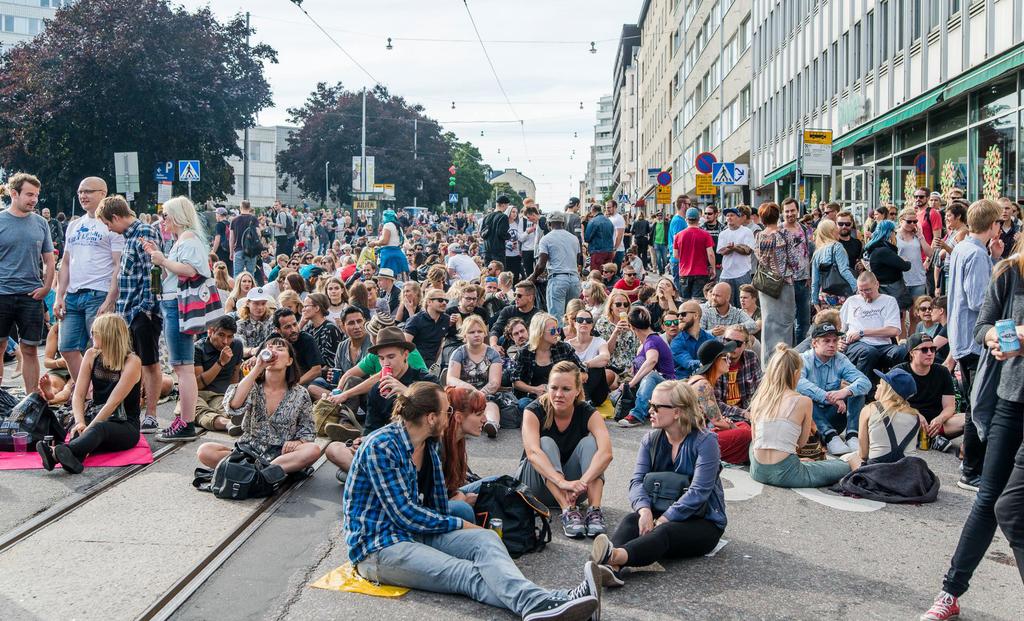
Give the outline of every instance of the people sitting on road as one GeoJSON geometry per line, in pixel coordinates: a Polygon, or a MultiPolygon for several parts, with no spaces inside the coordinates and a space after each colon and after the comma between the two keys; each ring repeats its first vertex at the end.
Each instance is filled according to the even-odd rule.
{"type": "Polygon", "coordinates": [[[592,281],[588,280],[582,283],[583,299],[592,315],[596,317],[602,315],[604,312],[607,301],[607,290],[602,286],[592,281]]]}
{"type": "Polygon", "coordinates": [[[963,434],[965,422],[965,414],[957,413],[954,381],[949,369],[935,362],[937,350],[934,340],[925,333],[918,332],[910,336],[906,343],[909,353],[910,361],[895,367],[908,372],[914,380],[916,389],[913,395],[907,398],[910,405],[920,413],[924,420],[923,424],[931,441],[930,447],[943,452],[950,448],[950,440],[963,434]]]}
{"type": "Polygon", "coordinates": [[[720,282],[712,287],[706,301],[701,307],[700,328],[716,337],[722,337],[729,325],[742,324],[749,331],[755,330],[757,326],[751,317],[741,309],[731,305],[732,289],[728,283],[720,282]]]}
{"type": "Polygon", "coordinates": [[[876,372],[880,378],[875,395],[875,400],[866,410],[860,422],[860,439],[857,453],[865,465],[877,463],[893,463],[903,458],[905,454],[915,452],[922,416],[909,402],[917,390],[912,375],[901,368],[895,368],[886,373],[876,372]]]}
{"type": "MultiPolygon", "coordinates": [[[[73,425],[70,431],[70,442],[51,445],[40,440],[35,447],[46,470],[52,471],[58,462],[68,474],[80,474],[84,469],[84,461],[89,454],[122,451],[134,447],[140,440],[141,384],[142,367],[140,358],[132,352],[128,326],[120,315],[108,313],[95,318],[91,331],[92,346],[85,352],[72,398],[73,425]]],[[[40,395],[49,402],[53,397],[52,391],[46,391],[46,383],[40,382],[40,395]]]]}
{"type": "Polygon", "coordinates": [[[562,510],[561,523],[564,534],[569,537],[595,536],[604,532],[606,528],[602,507],[605,471],[612,459],[611,439],[601,414],[584,400],[582,375],[576,363],[563,361],[554,364],[547,382],[547,390],[526,408],[523,419],[522,432],[524,452],[516,477],[532,491],[536,497],[549,506],[557,506],[562,510]],[[584,500],[590,505],[585,515],[578,509],[584,500]]]}
{"type": "Polygon", "coordinates": [[[725,342],[713,339],[702,344],[697,353],[702,366],[688,378],[687,383],[694,391],[697,397],[699,408],[710,429],[717,434],[720,447],[721,459],[728,463],[740,465],[747,463],[751,436],[749,423],[745,420],[735,420],[725,417],[716,396],[714,388],[722,376],[727,375],[731,362],[731,355],[737,347],[733,341],[725,342]]]}
{"type": "Polygon", "coordinates": [[[799,393],[811,399],[813,403],[813,419],[823,442],[834,456],[859,451],[859,423],[866,396],[871,388],[871,383],[865,375],[856,368],[846,355],[838,351],[842,335],[830,322],[814,326],[812,333],[812,349],[800,355],[802,362],[801,376],[797,388],[799,393]],[[841,435],[845,431],[845,444],[841,435]]]}
{"type": "MultiPolygon", "coordinates": [[[[241,416],[228,417],[223,406],[224,397],[229,386],[238,383],[241,377],[241,367],[243,360],[243,345],[241,339],[235,337],[237,329],[236,321],[228,315],[224,315],[208,325],[206,338],[197,341],[195,345],[195,371],[198,388],[198,396],[196,406],[196,424],[205,429],[213,431],[226,431],[232,438],[242,435],[241,416]]],[[[179,413],[176,406],[175,415],[179,413]]]]}
{"type": "Polygon", "coordinates": [[[632,362],[632,376],[628,383],[629,387],[635,391],[635,403],[630,413],[618,421],[619,427],[635,427],[644,423],[648,416],[648,404],[655,387],[666,380],[675,379],[675,366],[670,347],[661,337],[652,330],[650,313],[645,307],[632,307],[629,312],[627,320],[634,335],[641,344],[632,362]]]}
{"type": "MultiPolygon", "coordinates": [[[[352,378],[352,381],[342,381],[343,376],[364,358],[371,343],[366,330],[366,321],[360,310],[353,306],[345,306],[338,318],[344,337],[338,345],[336,351],[332,357],[324,360],[333,360],[333,366],[329,369],[325,378],[317,378],[312,385],[328,390],[350,388],[362,378],[352,378]]],[[[355,411],[359,408],[359,402],[346,404],[355,411]]]]}
{"type": "Polygon", "coordinates": [[[680,324],[679,311],[673,310],[664,311],[662,318],[662,328],[661,337],[671,346],[672,340],[680,333],[680,324]]]}
{"type": "Polygon", "coordinates": [[[841,307],[840,314],[845,338],[840,348],[861,373],[871,379],[874,369],[886,370],[906,360],[906,348],[892,342],[900,333],[901,327],[900,310],[895,298],[887,294],[880,293],[878,279],[870,272],[864,272],[857,279],[858,293],[848,298],[841,307]]]}
{"type": "Polygon", "coordinates": [[[827,323],[833,325],[838,333],[842,333],[842,322],[839,309],[830,309],[821,310],[817,312],[812,319],[810,328],[806,338],[795,346],[793,349],[801,354],[811,350],[812,335],[816,327],[827,323]]]}
{"type": "Polygon", "coordinates": [[[486,419],[482,431],[491,439],[496,438],[498,430],[501,426],[500,417],[500,400],[502,367],[500,354],[486,343],[488,332],[484,321],[479,315],[468,315],[460,323],[459,336],[465,342],[452,353],[447,372],[447,386],[476,389],[485,395],[487,401],[485,409],[486,419]]]}
{"type": "Polygon", "coordinates": [[[759,352],[752,350],[748,344],[751,339],[750,335],[742,324],[735,324],[727,328],[723,338],[725,343],[735,343],[735,349],[729,353],[729,371],[722,374],[714,385],[716,398],[724,416],[730,420],[737,423],[749,421],[749,408],[750,402],[763,376],[759,352]]]}
{"type": "Polygon", "coordinates": [[[442,389],[434,383],[418,382],[403,390],[394,407],[394,421],[367,439],[352,464],[351,476],[344,493],[345,533],[349,559],[359,574],[371,582],[445,593],[458,593],[487,604],[507,608],[527,621],[562,618],[587,619],[598,610],[600,590],[598,567],[588,561],[585,581],[571,592],[549,591],[529,582],[520,572],[497,535],[451,514],[438,445],[448,423],[449,400],[442,389]]]}
{"type": "Polygon", "coordinates": [[[451,326],[452,320],[445,312],[448,300],[443,291],[432,287],[424,293],[423,309],[408,320],[403,328],[407,338],[421,354],[429,368],[438,360],[441,353],[444,338],[451,326]]]}
{"type": "Polygon", "coordinates": [[[956,362],[950,355],[950,351],[947,327],[948,318],[947,313],[947,296],[936,296],[933,300],[931,312],[932,319],[939,326],[936,332],[933,336],[933,341],[937,348],[936,357],[936,361],[944,366],[952,372],[955,368],[956,362]]]}
{"type": "Polygon", "coordinates": [[[575,336],[568,341],[587,370],[587,380],[584,388],[585,396],[594,406],[599,406],[605,402],[610,392],[617,387],[618,375],[608,367],[610,360],[610,353],[606,342],[602,337],[593,335],[595,321],[594,316],[587,308],[581,308],[572,315],[571,319],[575,329],[575,336]]]}
{"type": "Polygon", "coordinates": [[[752,449],[750,455],[750,475],[756,481],[773,486],[793,488],[820,487],[833,484],[860,464],[859,455],[842,460],[804,461],[797,456],[797,450],[806,444],[814,428],[812,400],[796,391],[803,366],[801,356],[781,342],[776,346],[765,371],[765,376],[751,403],[752,449]]]}
{"type": "Polygon", "coordinates": [[[643,284],[642,280],[638,277],[638,272],[634,267],[624,263],[621,274],[623,276],[613,285],[613,289],[620,291],[625,294],[631,303],[638,301],[638,293],[640,288],[643,284]]]}
{"type": "Polygon", "coordinates": [[[238,310],[237,334],[243,343],[243,354],[247,359],[255,355],[261,346],[273,332],[273,312],[276,308],[275,297],[269,294],[264,287],[254,287],[246,295],[238,310]]]}
{"type": "Polygon", "coordinates": [[[758,305],[759,301],[757,290],[751,284],[745,284],[740,286],[740,295],[739,293],[740,308],[754,321],[756,328],[750,333],[760,339],[762,323],[761,311],[758,305]]]}
{"type": "MultiPolygon", "coordinates": [[[[296,313],[288,308],[279,308],[274,312],[273,321],[275,331],[270,338],[283,338],[292,346],[296,361],[300,369],[300,376],[299,383],[304,386],[308,386],[321,375],[323,363],[317,343],[309,333],[299,329],[296,313]]],[[[246,361],[245,366],[252,368],[256,362],[255,356],[246,361]]]]}
{"type": "Polygon", "coordinates": [[[532,401],[547,393],[550,375],[554,366],[560,362],[565,361],[572,363],[583,373],[587,370],[580,361],[571,345],[561,339],[557,320],[550,314],[539,312],[534,315],[530,325],[528,345],[518,353],[511,378],[519,404],[519,409],[524,410],[532,401]]]}
{"type": "Polygon", "coordinates": [[[499,339],[504,335],[507,324],[514,318],[519,318],[529,327],[533,318],[539,311],[535,304],[536,298],[536,287],[531,281],[522,281],[515,286],[514,303],[506,307],[501,311],[491,327],[489,337],[491,346],[502,352],[505,345],[499,343],[499,339]]]}
{"type": "Polygon", "coordinates": [[[934,303],[934,299],[926,294],[918,297],[914,300],[913,311],[916,314],[918,321],[915,332],[925,333],[933,338],[937,335],[939,330],[942,326],[935,318],[932,312],[934,303]]]}
{"type": "Polygon", "coordinates": [[[397,328],[384,328],[380,332],[374,345],[368,348],[369,353],[376,356],[381,366],[378,381],[375,375],[370,377],[376,382],[368,393],[366,415],[363,433],[364,437],[386,425],[390,419],[395,400],[402,390],[414,382],[427,381],[437,383],[437,379],[424,369],[420,369],[410,366],[409,359],[416,347],[397,328]]]}
{"type": "MultiPolygon", "coordinates": [[[[283,338],[273,337],[267,340],[252,369],[239,383],[229,386],[224,397],[224,411],[230,417],[241,417],[242,433],[237,442],[245,445],[272,465],[277,465],[286,473],[298,472],[313,464],[320,456],[320,450],[314,441],[315,430],[311,413],[311,400],[308,392],[301,384],[300,367],[296,353],[291,343],[283,338]]],[[[232,452],[232,448],[216,442],[206,442],[198,448],[198,460],[208,468],[214,468],[225,457],[232,452]]]]}
{"type": "Polygon", "coordinates": [[[714,338],[711,334],[700,327],[702,309],[699,303],[694,300],[689,300],[683,303],[679,313],[680,322],[678,335],[671,341],[671,350],[675,365],[677,379],[684,379],[690,376],[695,370],[701,366],[697,353],[700,345],[714,338]]]}
{"type": "Polygon", "coordinates": [[[629,500],[632,512],[620,522],[611,538],[603,534],[596,535],[591,552],[592,561],[611,570],[604,573],[605,586],[622,586],[624,567],[643,567],[663,560],[700,557],[716,549],[727,523],[724,490],[719,476],[720,462],[719,442],[709,431],[694,392],[684,381],[668,381],[656,387],[650,403],[652,431],[643,437],[629,487],[629,500]],[[671,473],[685,477],[690,483],[679,488],[683,493],[675,499],[652,494],[652,482],[671,473]]]}
{"type": "Polygon", "coordinates": [[[60,322],[52,324],[48,331],[44,349],[43,366],[46,370],[39,380],[45,385],[45,393],[52,396],[48,399],[49,406],[64,405],[72,397],[75,383],[68,368],[68,361],[58,352],[59,332],[60,322]]]}
{"type": "Polygon", "coordinates": [[[474,508],[477,492],[460,489],[471,483],[466,448],[466,436],[479,437],[483,432],[487,420],[484,411],[488,404],[485,394],[465,384],[461,386],[446,386],[445,392],[449,399],[448,422],[440,442],[441,460],[449,500],[450,514],[471,523],[475,523],[476,519],[474,508]]]}

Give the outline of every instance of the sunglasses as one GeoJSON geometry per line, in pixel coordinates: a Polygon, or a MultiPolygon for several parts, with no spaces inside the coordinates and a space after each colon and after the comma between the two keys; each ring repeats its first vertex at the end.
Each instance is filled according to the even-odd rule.
{"type": "Polygon", "coordinates": [[[903,221],[911,224],[917,224],[918,222],[917,218],[913,220],[907,219],[903,221]]]}
{"type": "Polygon", "coordinates": [[[560,329],[556,327],[554,328],[550,328],[547,332],[551,335],[557,335],[560,333],[560,329]]]}
{"type": "Polygon", "coordinates": [[[575,322],[579,324],[590,324],[594,323],[592,318],[584,317],[576,317],[575,322]]]}
{"type": "Polygon", "coordinates": [[[435,302],[447,302],[447,299],[442,297],[437,297],[435,298],[430,298],[430,301],[435,302]]]}
{"type": "Polygon", "coordinates": [[[631,273],[623,272],[623,277],[628,277],[633,278],[631,277],[636,277],[636,273],[631,273]]]}
{"type": "Polygon", "coordinates": [[[611,270],[603,270],[603,273],[606,274],[614,274],[615,272],[611,270]]]}
{"type": "Polygon", "coordinates": [[[919,195],[916,195],[915,193],[914,198],[917,199],[924,199],[928,198],[928,196],[923,194],[919,195]]]}
{"type": "Polygon", "coordinates": [[[919,352],[927,354],[928,353],[935,353],[937,350],[937,348],[933,346],[928,346],[930,347],[919,347],[914,351],[919,351],[919,352]]]}
{"type": "Polygon", "coordinates": [[[695,312],[689,311],[679,312],[680,317],[684,317],[690,315],[695,314],[695,312]]]}
{"type": "Polygon", "coordinates": [[[678,325],[680,323],[678,319],[676,320],[664,320],[663,323],[664,326],[670,327],[678,325]]]}
{"type": "Polygon", "coordinates": [[[624,302],[617,302],[613,304],[613,307],[617,308],[622,307],[628,307],[629,305],[628,303],[624,302]]]}
{"type": "Polygon", "coordinates": [[[836,224],[839,227],[852,227],[852,223],[846,222],[840,222],[836,224]]]}
{"type": "Polygon", "coordinates": [[[669,404],[657,404],[653,402],[649,404],[649,410],[656,411],[662,409],[670,409],[676,407],[676,406],[669,404]]]}
{"type": "Polygon", "coordinates": [[[527,295],[522,293],[516,293],[515,296],[515,298],[522,298],[527,297],[527,295]]]}
{"type": "Polygon", "coordinates": [[[933,309],[932,308],[931,306],[922,306],[917,309],[921,312],[929,312],[933,309]]]}
{"type": "Polygon", "coordinates": [[[737,347],[737,349],[742,347],[746,345],[746,341],[737,339],[727,339],[727,341],[734,343],[737,347]]]}

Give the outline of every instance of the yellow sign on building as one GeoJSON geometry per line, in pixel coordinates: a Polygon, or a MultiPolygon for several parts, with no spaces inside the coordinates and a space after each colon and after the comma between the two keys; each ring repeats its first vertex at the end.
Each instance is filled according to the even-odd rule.
{"type": "Polygon", "coordinates": [[[356,210],[377,210],[377,201],[357,201],[359,200],[353,202],[353,208],[356,210]]]}
{"type": "Polygon", "coordinates": [[[656,203],[660,205],[668,205],[672,203],[672,189],[670,185],[662,186],[657,186],[656,203]]]}
{"type": "Polygon", "coordinates": [[[807,130],[803,131],[804,137],[803,143],[807,144],[830,145],[833,143],[832,137],[832,130],[807,130]]]}
{"type": "Polygon", "coordinates": [[[711,174],[701,174],[699,173],[695,175],[696,181],[696,195],[714,195],[718,193],[718,188],[713,183],[711,174]]]}

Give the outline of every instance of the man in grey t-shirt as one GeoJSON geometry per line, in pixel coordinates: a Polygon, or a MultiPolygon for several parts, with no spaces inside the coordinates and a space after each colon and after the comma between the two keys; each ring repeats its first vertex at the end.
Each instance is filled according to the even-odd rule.
{"type": "Polygon", "coordinates": [[[23,376],[26,392],[36,391],[39,375],[37,347],[45,341],[46,334],[44,298],[50,293],[55,273],[55,259],[49,228],[46,220],[34,212],[39,198],[41,184],[35,176],[17,172],[7,181],[12,203],[10,208],[0,213],[0,343],[6,343],[14,327],[17,327],[23,359],[23,376]]]}
{"type": "Polygon", "coordinates": [[[548,273],[547,288],[547,302],[548,310],[561,324],[568,300],[580,297],[581,285],[578,269],[582,262],[581,247],[578,239],[572,234],[564,229],[567,220],[566,213],[557,212],[548,216],[548,224],[551,230],[541,240],[538,247],[539,257],[534,272],[528,279],[534,282],[546,268],[548,273]]]}

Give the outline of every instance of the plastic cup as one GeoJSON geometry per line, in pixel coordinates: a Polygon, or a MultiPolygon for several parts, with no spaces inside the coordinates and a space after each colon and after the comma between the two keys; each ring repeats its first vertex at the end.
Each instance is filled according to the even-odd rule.
{"type": "Polygon", "coordinates": [[[14,452],[27,452],[29,438],[29,434],[26,432],[14,432],[12,436],[14,452]]]}

